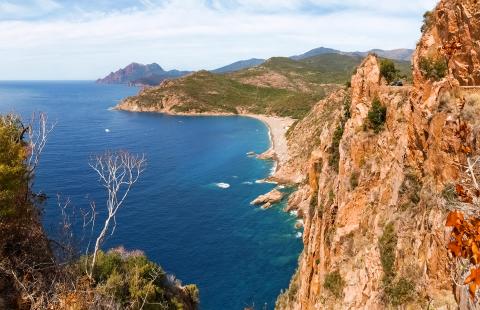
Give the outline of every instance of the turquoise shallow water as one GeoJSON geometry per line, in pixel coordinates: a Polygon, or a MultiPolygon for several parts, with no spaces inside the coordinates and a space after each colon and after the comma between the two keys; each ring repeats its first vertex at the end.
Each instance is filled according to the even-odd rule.
{"type": "Polygon", "coordinates": [[[34,110],[47,112],[50,119],[58,122],[41,160],[35,184],[36,189],[43,191],[50,197],[45,208],[45,222],[50,233],[54,236],[58,224],[57,193],[69,198],[77,208],[86,208],[92,199],[101,206],[104,194],[93,171],[88,166],[89,157],[108,149],[126,149],[132,152],[145,153],[148,160],[147,170],[129,197],[126,206],[119,212],[116,234],[108,240],[106,247],[123,246],[129,249],[141,249],[168,272],[174,274],[185,283],[197,283],[201,293],[201,309],[241,309],[254,303],[259,308],[272,309],[280,290],[286,288],[295,269],[302,246],[294,228],[295,218],[281,211],[281,206],[265,211],[249,206],[251,200],[273,188],[272,184],[258,184],[254,181],[267,177],[273,163],[246,157],[248,151],[261,152],[269,148],[268,132],[263,123],[254,119],[241,117],[175,117],[156,114],[130,113],[107,110],[122,98],[134,94],[139,90],[130,87],[97,85],[91,82],[0,82],[0,113],[14,111],[28,117],[34,110]],[[221,182],[230,184],[227,190],[216,185],[221,182]]]}

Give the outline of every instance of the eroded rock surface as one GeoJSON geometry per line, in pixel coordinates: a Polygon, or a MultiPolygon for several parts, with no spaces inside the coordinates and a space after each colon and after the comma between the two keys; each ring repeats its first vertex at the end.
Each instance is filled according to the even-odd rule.
{"type": "Polygon", "coordinates": [[[283,199],[284,195],[283,193],[276,189],[275,189],[264,195],[261,195],[251,202],[252,205],[262,205],[263,210],[264,209],[268,209],[274,204],[279,202],[283,199]]]}
{"type": "Polygon", "coordinates": [[[384,85],[380,75],[379,60],[373,54],[367,57],[352,78],[352,88],[347,92],[338,92],[316,105],[310,114],[294,128],[289,138],[293,154],[290,164],[282,168],[278,173],[287,172],[300,180],[299,190],[289,198],[289,208],[299,210],[305,221],[304,248],[296,275],[292,279],[290,289],[280,296],[277,302],[277,309],[379,309],[405,307],[412,309],[440,309],[475,308],[469,300],[467,286],[455,284],[451,275],[455,268],[447,249],[448,231],[445,227],[445,217],[451,207],[444,194],[449,187],[461,178],[461,166],[466,160],[465,149],[479,152],[480,90],[474,87],[461,87],[479,85],[480,4],[476,1],[443,0],[432,13],[414,57],[414,85],[410,87],[391,87],[384,85]],[[376,133],[368,124],[368,114],[377,99],[386,110],[385,122],[376,133]],[[429,74],[421,63],[425,57],[444,59],[447,66],[444,76],[429,74]],[[338,143],[333,143],[338,136],[342,137],[338,143]],[[329,115],[324,120],[320,115],[329,115]]]}

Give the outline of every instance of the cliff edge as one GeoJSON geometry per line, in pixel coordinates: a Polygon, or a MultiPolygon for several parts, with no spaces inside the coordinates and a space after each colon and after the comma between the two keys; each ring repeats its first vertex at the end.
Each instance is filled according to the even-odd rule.
{"type": "Polygon", "coordinates": [[[480,111],[479,64],[480,30],[480,4],[474,0],[442,0],[434,10],[426,14],[422,37],[415,52],[413,69],[414,83],[412,87],[388,87],[382,77],[380,62],[375,55],[367,56],[352,78],[350,90],[338,92],[317,104],[289,135],[290,147],[297,157],[281,169],[295,172],[301,181],[298,191],[290,197],[289,208],[298,209],[305,219],[304,250],[300,258],[298,270],[291,282],[289,289],[280,296],[277,302],[277,309],[377,309],[405,307],[412,309],[463,309],[476,307],[468,292],[468,286],[463,284],[464,278],[455,276],[461,267],[447,249],[450,229],[445,226],[447,214],[457,206],[451,201],[457,199],[453,186],[464,177],[463,166],[470,155],[478,153],[478,118],[480,111]]]}

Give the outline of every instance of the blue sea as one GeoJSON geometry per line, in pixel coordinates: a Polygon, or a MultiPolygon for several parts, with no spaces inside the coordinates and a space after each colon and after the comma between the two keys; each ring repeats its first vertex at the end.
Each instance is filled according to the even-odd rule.
{"type": "Polygon", "coordinates": [[[95,173],[88,165],[90,158],[107,150],[123,150],[145,154],[148,162],[147,169],[131,192],[124,206],[119,212],[115,234],[105,243],[105,249],[122,245],[128,249],[141,249],[154,261],[186,283],[196,283],[200,290],[201,310],[241,309],[254,304],[257,309],[272,309],[280,290],[287,288],[291,277],[294,272],[302,245],[294,227],[295,218],[281,210],[282,205],[266,211],[248,205],[251,200],[272,189],[275,185],[255,182],[266,177],[271,171],[273,163],[249,157],[245,153],[252,151],[259,153],[269,148],[268,129],[258,120],[242,117],[176,117],[150,113],[133,113],[108,110],[123,98],[138,93],[138,88],[116,85],[99,85],[92,82],[23,82],[0,82],[0,113],[15,112],[28,119],[33,112],[46,112],[51,122],[56,122],[36,174],[35,189],[49,195],[44,212],[44,222],[50,234],[55,237],[59,222],[59,209],[57,205],[57,194],[64,200],[69,198],[76,209],[88,209],[90,201],[95,201],[99,209],[104,208],[105,194],[95,173]],[[228,183],[230,188],[219,187],[218,183],[228,183]]]}

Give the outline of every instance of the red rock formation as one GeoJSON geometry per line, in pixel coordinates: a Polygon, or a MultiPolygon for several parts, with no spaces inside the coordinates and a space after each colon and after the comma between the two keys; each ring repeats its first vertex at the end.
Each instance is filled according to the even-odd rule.
{"type": "MultiPolygon", "coordinates": [[[[277,309],[383,309],[389,306],[403,305],[416,309],[432,308],[451,309],[472,307],[466,286],[455,285],[464,281],[460,276],[454,282],[451,276],[456,267],[446,249],[449,235],[444,223],[446,215],[453,206],[441,193],[462,176],[461,164],[466,163],[465,147],[479,154],[478,141],[480,110],[480,90],[472,87],[465,89],[462,85],[479,85],[480,5],[476,0],[442,0],[430,17],[428,25],[414,55],[414,87],[389,87],[382,84],[378,61],[374,55],[367,57],[352,78],[350,118],[346,121],[340,143],[338,173],[329,163],[332,153],[334,131],[341,125],[341,106],[337,106],[335,117],[322,123],[316,122],[329,106],[328,102],[320,102],[306,118],[297,125],[290,138],[290,146],[294,151],[302,147],[312,149],[308,161],[303,160],[302,170],[308,180],[290,200],[290,208],[298,208],[305,217],[304,248],[297,273],[292,280],[289,290],[280,296],[277,305],[277,309]],[[386,121],[382,130],[376,133],[368,129],[367,115],[376,97],[387,110],[386,121]],[[420,64],[423,58],[438,60],[443,57],[448,65],[445,77],[429,77],[420,64]],[[309,131],[318,133],[318,140],[307,147],[299,143],[309,131]],[[385,244],[388,236],[393,240],[390,249],[385,244]]],[[[297,162],[282,169],[295,169],[302,163],[297,162]]]]}

